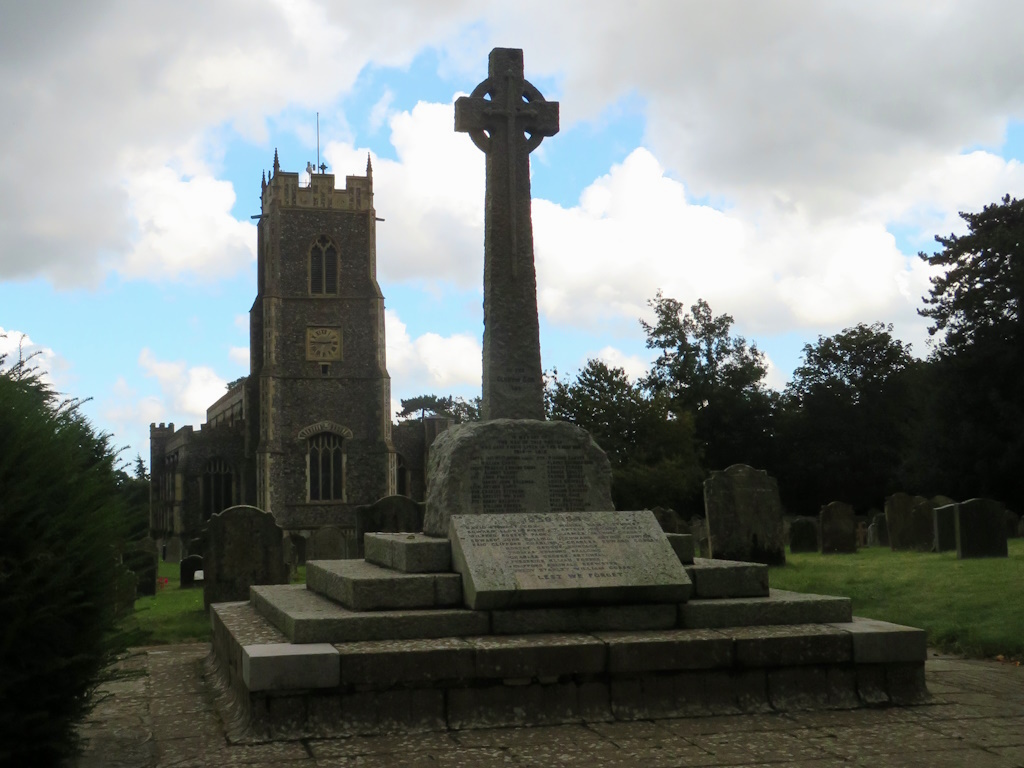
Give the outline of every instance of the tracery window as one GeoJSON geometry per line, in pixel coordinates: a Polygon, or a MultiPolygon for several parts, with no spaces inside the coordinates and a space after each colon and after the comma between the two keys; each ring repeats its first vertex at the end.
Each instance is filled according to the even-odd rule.
{"type": "Polygon", "coordinates": [[[310,248],[309,267],[310,295],[336,295],[338,291],[338,256],[336,247],[327,235],[321,235],[310,248]]]}
{"type": "Polygon", "coordinates": [[[209,520],[212,515],[216,514],[233,505],[233,478],[231,469],[227,462],[219,458],[209,459],[205,466],[202,479],[202,502],[204,519],[209,520]]]}
{"type": "Polygon", "coordinates": [[[344,440],[341,435],[331,432],[321,432],[307,439],[307,500],[312,501],[345,501],[345,463],[344,440]]]}

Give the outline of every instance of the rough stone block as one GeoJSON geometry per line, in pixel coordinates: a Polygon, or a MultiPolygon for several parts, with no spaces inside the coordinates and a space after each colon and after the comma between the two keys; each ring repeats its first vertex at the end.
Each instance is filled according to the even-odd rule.
{"type": "Polygon", "coordinates": [[[339,653],[333,646],[328,644],[311,644],[297,645],[289,643],[276,643],[242,646],[242,678],[249,691],[276,691],[300,689],[336,687],[339,683],[339,653]]]}
{"type": "Polygon", "coordinates": [[[403,573],[391,570],[360,560],[307,561],[306,582],[307,588],[355,611],[421,608],[458,605],[461,601],[461,579],[457,574],[417,573],[403,573]]]}
{"type": "Polygon", "coordinates": [[[691,598],[727,598],[765,596],[769,595],[768,567],[763,564],[704,558],[695,558],[692,564],[685,567],[693,585],[691,598]]]}
{"type": "Polygon", "coordinates": [[[474,675],[478,678],[520,678],[531,679],[547,677],[563,677],[569,675],[590,675],[604,673],[607,668],[607,649],[605,643],[593,636],[577,634],[544,634],[540,635],[498,636],[471,638],[465,642],[472,648],[474,675]]]}
{"type": "Polygon", "coordinates": [[[680,625],[689,628],[715,628],[728,627],[828,623],[850,621],[852,617],[852,604],[849,598],[808,594],[772,589],[768,597],[733,598],[708,600],[693,600],[680,605],[680,625]]]}
{"type": "Polygon", "coordinates": [[[493,420],[460,424],[442,433],[430,448],[426,512],[423,531],[432,536],[448,536],[450,516],[501,513],[540,513],[614,509],[611,494],[611,471],[608,459],[586,431],[568,422],[497,418],[493,420]]]}
{"type": "Polygon", "coordinates": [[[447,573],[451,571],[451,560],[450,543],[447,538],[430,537],[420,533],[378,533],[365,533],[364,540],[365,559],[369,562],[405,573],[447,573]]]}
{"type": "Polygon", "coordinates": [[[726,667],[732,667],[733,643],[731,639],[715,631],[684,629],[652,632],[615,632],[597,633],[597,637],[608,646],[608,670],[613,675],[631,673],[686,670],[726,667]]]}
{"type": "Polygon", "coordinates": [[[785,544],[782,508],[776,480],[762,470],[757,470],[745,465],[738,464],[721,471],[713,471],[704,484],[704,496],[711,555],[716,558],[780,565],[785,563],[785,544]]]}
{"type": "Polygon", "coordinates": [[[852,622],[832,622],[831,626],[850,633],[852,638],[853,661],[858,664],[873,664],[895,662],[923,662],[927,655],[927,634],[924,630],[877,620],[854,617],[852,622]]]}
{"type": "Polygon", "coordinates": [[[957,558],[961,559],[987,557],[1008,557],[1008,545],[1004,514],[1005,508],[1001,503],[988,499],[971,499],[956,505],[955,517],[957,558]]]}
{"type": "Polygon", "coordinates": [[[470,728],[509,727],[552,725],[580,721],[579,692],[577,685],[571,681],[549,685],[535,683],[527,685],[496,685],[481,687],[450,689],[447,693],[447,717],[448,727],[455,730],[470,728]]]}
{"type": "Polygon", "coordinates": [[[673,533],[666,533],[666,537],[676,554],[682,564],[687,565],[693,563],[695,554],[695,548],[693,536],[691,534],[673,533]]]}
{"type": "Polygon", "coordinates": [[[777,667],[846,663],[852,660],[852,642],[850,633],[825,625],[811,624],[807,625],[727,628],[719,631],[733,638],[735,645],[735,656],[737,664],[746,667],[777,667]]]}
{"type": "Polygon", "coordinates": [[[535,605],[679,602],[688,599],[691,587],[687,574],[651,511],[596,511],[577,513],[457,515],[450,518],[453,568],[461,575],[466,606],[479,610],[535,605]]]}
{"type": "Polygon", "coordinates": [[[496,635],[553,632],[592,632],[596,631],[669,629],[675,627],[677,622],[677,604],[655,604],[628,606],[592,606],[498,610],[491,612],[491,631],[496,635]]]}
{"type": "Polygon", "coordinates": [[[397,686],[411,686],[440,681],[467,680],[474,676],[474,647],[463,638],[436,638],[428,639],[367,641],[340,644],[336,646],[340,661],[342,685],[368,686],[377,690],[397,686]]]}

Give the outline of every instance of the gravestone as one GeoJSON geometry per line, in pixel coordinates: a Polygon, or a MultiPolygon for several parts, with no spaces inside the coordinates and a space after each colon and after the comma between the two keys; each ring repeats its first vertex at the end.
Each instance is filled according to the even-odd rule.
{"type": "Polygon", "coordinates": [[[785,563],[785,540],[783,530],[783,513],[776,480],[762,470],[758,470],[738,463],[722,471],[713,471],[704,483],[704,495],[710,554],[712,558],[763,563],[769,565],[781,565],[785,563]]]}
{"type": "Polygon", "coordinates": [[[453,516],[450,525],[452,567],[461,574],[465,604],[471,609],[484,610],[516,607],[624,603],[675,603],[687,601],[692,585],[679,559],[651,511],[535,514],[530,513],[453,516]]]}
{"type": "Polygon", "coordinates": [[[888,533],[888,526],[886,516],[884,512],[879,512],[873,515],[871,524],[875,527],[876,535],[876,541],[878,546],[890,546],[890,541],[888,533]]]}
{"type": "Polygon", "coordinates": [[[811,517],[797,517],[790,523],[789,532],[790,549],[792,553],[818,552],[818,539],[818,521],[811,517]]]}
{"type": "Polygon", "coordinates": [[[312,534],[309,539],[306,551],[309,560],[328,560],[349,558],[355,556],[349,552],[349,542],[351,535],[344,530],[336,526],[323,526],[312,534]]]}
{"type": "Polygon", "coordinates": [[[207,524],[206,549],[203,556],[204,574],[204,604],[207,609],[211,603],[245,600],[249,600],[249,586],[261,584],[288,584],[289,574],[283,555],[283,534],[272,515],[252,506],[233,506],[211,516],[207,524]]]}
{"type": "Polygon", "coordinates": [[[1018,522],[1018,526],[1017,533],[1018,537],[1024,538],[1024,517],[1021,517],[1018,522]]]}
{"type": "Polygon", "coordinates": [[[547,422],[501,419],[459,425],[441,434],[432,446],[429,461],[429,484],[423,532],[433,536],[447,535],[450,515],[534,512],[559,512],[613,509],[610,465],[606,456],[586,431],[566,422],[556,421],[547,422]]]}
{"type": "Polygon", "coordinates": [[[847,553],[855,552],[857,548],[857,536],[854,511],[852,506],[846,503],[835,501],[822,507],[819,513],[820,537],[820,551],[824,554],[847,553]]]}
{"type": "Polygon", "coordinates": [[[958,559],[989,557],[1008,557],[1008,550],[1004,514],[1004,505],[991,499],[977,498],[962,502],[956,506],[955,521],[956,525],[956,546],[958,559]]]}
{"type": "Polygon", "coordinates": [[[155,540],[150,537],[146,537],[138,541],[128,543],[122,558],[123,562],[137,577],[137,594],[150,596],[156,594],[156,586],[159,555],[155,540]]]}
{"type": "Polygon", "coordinates": [[[693,539],[696,554],[706,558],[710,558],[710,549],[708,539],[708,529],[704,518],[697,515],[692,517],[689,524],[690,528],[690,533],[693,539]]]}
{"type": "Polygon", "coordinates": [[[934,529],[933,508],[929,500],[919,496],[914,497],[902,492],[891,495],[885,501],[885,514],[890,545],[893,550],[931,551],[934,543],[934,529]]]}
{"type": "Polygon", "coordinates": [[[1004,520],[1008,538],[1014,538],[1018,537],[1019,516],[1013,511],[1008,509],[1004,511],[1004,520]]]}
{"type": "Polygon", "coordinates": [[[203,570],[203,560],[201,555],[193,554],[182,559],[179,565],[179,582],[181,588],[190,588],[195,586],[196,582],[196,573],[203,570]]]}
{"type": "Polygon", "coordinates": [[[858,548],[866,547],[868,539],[868,522],[861,520],[856,522],[856,543],[858,548]]]}
{"type": "Polygon", "coordinates": [[[681,534],[690,534],[690,526],[688,521],[678,512],[672,509],[660,507],[655,507],[650,510],[658,521],[662,529],[666,533],[681,534]]]}
{"type": "Polygon", "coordinates": [[[934,508],[934,537],[935,543],[934,548],[935,552],[956,551],[956,527],[955,518],[957,505],[954,503],[934,508]]]}
{"type": "Polygon", "coordinates": [[[138,596],[137,591],[138,578],[132,571],[123,565],[119,565],[115,575],[113,595],[115,618],[119,619],[129,615],[133,612],[135,602],[138,596]]]}
{"type": "Polygon", "coordinates": [[[873,522],[867,526],[867,547],[874,547],[879,545],[878,532],[877,525],[873,522]]]}

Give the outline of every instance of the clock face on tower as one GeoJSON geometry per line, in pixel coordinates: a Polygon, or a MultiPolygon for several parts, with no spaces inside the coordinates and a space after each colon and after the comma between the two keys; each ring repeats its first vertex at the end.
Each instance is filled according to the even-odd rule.
{"type": "Polygon", "coordinates": [[[337,328],[311,327],[307,329],[307,337],[306,356],[308,360],[322,361],[341,360],[342,345],[341,330],[337,328]]]}

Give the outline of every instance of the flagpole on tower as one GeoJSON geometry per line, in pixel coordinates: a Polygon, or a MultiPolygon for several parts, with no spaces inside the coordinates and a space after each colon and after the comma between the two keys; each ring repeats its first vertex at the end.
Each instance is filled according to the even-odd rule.
{"type": "Polygon", "coordinates": [[[317,145],[317,169],[320,165],[320,151],[319,128],[319,113],[317,110],[316,115],[316,123],[317,145]]]}

